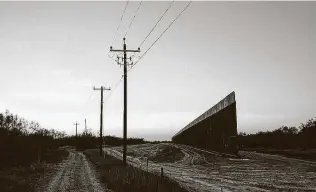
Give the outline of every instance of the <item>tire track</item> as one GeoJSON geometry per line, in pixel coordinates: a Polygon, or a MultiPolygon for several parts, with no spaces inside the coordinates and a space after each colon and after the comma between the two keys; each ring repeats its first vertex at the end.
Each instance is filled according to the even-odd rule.
{"type": "Polygon", "coordinates": [[[69,155],[67,160],[62,163],[59,169],[48,185],[43,191],[48,192],[78,192],[76,191],[83,192],[99,192],[106,191],[104,187],[97,179],[95,171],[91,165],[88,161],[83,153],[69,150],[69,155]]]}

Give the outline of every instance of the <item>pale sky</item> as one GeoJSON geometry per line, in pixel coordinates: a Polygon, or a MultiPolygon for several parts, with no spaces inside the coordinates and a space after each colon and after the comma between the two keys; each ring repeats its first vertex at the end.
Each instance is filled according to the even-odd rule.
{"type": "MultiPolygon", "coordinates": [[[[254,133],[260,130],[271,130],[283,125],[298,125],[308,119],[316,116],[316,77],[316,2],[194,2],[133,69],[128,75],[128,137],[143,137],[148,140],[163,139],[170,139],[173,135],[232,91],[236,92],[238,127],[238,132],[254,133]]],[[[112,48],[122,49],[121,41],[140,2],[129,2],[119,33],[116,31],[126,2],[120,2],[0,2],[0,111],[3,112],[7,109],[30,120],[37,120],[43,127],[52,128],[74,134],[75,130],[74,121],[80,121],[79,132],[84,129],[84,118],[87,118],[88,127],[97,132],[99,128],[100,91],[92,91],[93,86],[114,86],[122,75],[123,68],[117,65],[114,60],[107,56],[114,37],[117,39],[112,48]]],[[[136,49],[171,2],[152,2],[144,1],[127,35],[127,48],[136,49]]],[[[123,114],[123,84],[122,81],[104,105],[104,134],[122,136],[123,114]]],[[[148,48],[184,7],[188,2],[175,2],[167,14],[141,48],[141,55],[148,48]]],[[[105,98],[111,93],[105,90],[105,98]]]]}

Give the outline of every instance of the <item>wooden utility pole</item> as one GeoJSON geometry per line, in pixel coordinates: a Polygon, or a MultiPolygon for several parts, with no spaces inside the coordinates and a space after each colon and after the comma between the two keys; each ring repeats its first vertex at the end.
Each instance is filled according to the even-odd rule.
{"type": "Polygon", "coordinates": [[[126,45],[125,38],[123,38],[123,48],[122,50],[118,50],[112,49],[112,46],[110,47],[110,51],[117,52],[122,52],[124,53],[123,62],[125,63],[119,63],[119,59],[117,64],[125,66],[124,67],[124,75],[123,73],[124,81],[124,105],[123,124],[123,164],[126,165],[126,160],[127,142],[127,65],[133,65],[127,63],[127,52],[140,52],[140,48],[137,49],[139,50],[128,50],[126,49],[126,45]]]}
{"type": "Polygon", "coordinates": [[[77,149],[77,126],[80,125],[76,120],[76,123],[74,124],[76,127],[76,136],[75,143],[77,149]]]}
{"type": "Polygon", "coordinates": [[[110,88],[106,88],[102,86],[99,88],[97,88],[93,87],[93,90],[101,90],[101,96],[100,111],[100,144],[99,142],[100,148],[99,146],[100,150],[100,156],[102,156],[102,144],[103,146],[102,138],[103,122],[103,90],[111,90],[110,88]]]}

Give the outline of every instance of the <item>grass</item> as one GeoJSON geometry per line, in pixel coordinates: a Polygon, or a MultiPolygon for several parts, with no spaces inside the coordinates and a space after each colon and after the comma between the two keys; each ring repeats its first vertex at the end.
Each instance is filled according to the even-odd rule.
{"type": "Polygon", "coordinates": [[[104,158],[99,156],[99,150],[95,149],[85,150],[84,153],[95,165],[100,173],[100,179],[106,184],[107,188],[115,192],[162,192],[187,192],[186,190],[180,187],[177,183],[166,178],[161,179],[160,177],[156,175],[128,165],[123,167],[122,161],[115,158],[111,156],[107,156],[104,158]]]}
{"type": "Polygon", "coordinates": [[[0,171],[0,191],[3,192],[9,191],[12,192],[27,192],[36,191],[37,186],[44,180],[45,173],[52,171],[56,163],[60,162],[68,156],[68,152],[64,150],[55,150],[48,153],[43,154],[40,162],[38,161],[32,163],[26,166],[2,167],[0,171]]]}

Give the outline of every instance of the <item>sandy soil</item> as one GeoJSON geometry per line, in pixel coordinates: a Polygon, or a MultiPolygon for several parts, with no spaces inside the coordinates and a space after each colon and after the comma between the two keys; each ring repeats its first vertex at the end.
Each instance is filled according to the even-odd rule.
{"type": "MultiPolygon", "coordinates": [[[[210,191],[316,191],[316,163],[312,162],[283,157],[276,155],[270,155],[251,152],[240,151],[241,158],[233,158],[223,157],[219,154],[215,153],[209,153],[189,146],[172,144],[144,144],[142,145],[136,145],[128,146],[128,162],[132,165],[146,170],[146,158],[152,158],[164,145],[171,145],[179,148],[184,155],[182,159],[173,163],[159,162],[155,162],[149,161],[148,171],[160,174],[161,167],[163,167],[165,176],[169,177],[175,180],[189,191],[199,191],[203,192],[210,191]]],[[[112,148],[104,148],[105,152],[118,158],[122,158],[122,147],[114,147],[112,148]]]]}
{"type": "Polygon", "coordinates": [[[84,154],[80,152],[77,152],[73,150],[69,150],[69,154],[68,159],[58,165],[58,170],[52,178],[47,186],[43,186],[41,191],[52,192],[72,192],[70,191],[76,192],[80,191],[85,192],[97,192],[106,191],[104,187],[100,183],[96,176],[96,173],[94,168],[86,158],[84,154]]]}

